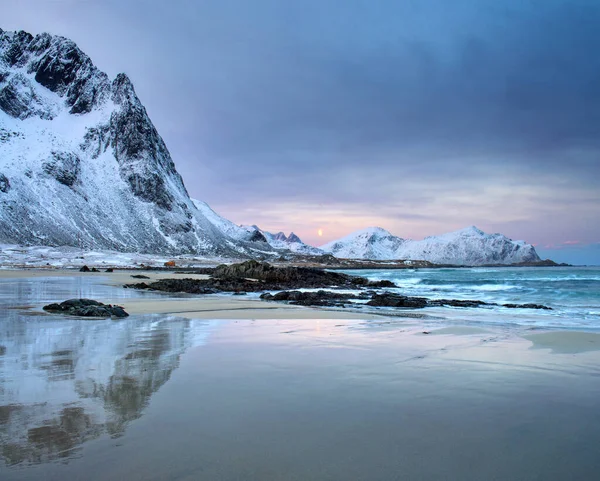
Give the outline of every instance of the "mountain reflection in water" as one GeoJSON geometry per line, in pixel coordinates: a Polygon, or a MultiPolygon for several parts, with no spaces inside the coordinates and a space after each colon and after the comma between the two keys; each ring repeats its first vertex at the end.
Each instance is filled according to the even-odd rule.
{"type": "Polygon", "coordinates": [[[140,417],[155,392],[168,381],[172,373],[179,365],[180,356],[190,347],[202,344],[207,337],[213,323],[165,316],[139,316],[117,321],[109,320],[82,320],[42,315],[37,316],[18,308],[3,305],[0,309],[0,432],[1,456],[6,465],[25,463],[41,463],[57,459],[67,459],[77,454],[83,443],[106,434],[112,437],[121,437],[130,422],[140,417]]]}

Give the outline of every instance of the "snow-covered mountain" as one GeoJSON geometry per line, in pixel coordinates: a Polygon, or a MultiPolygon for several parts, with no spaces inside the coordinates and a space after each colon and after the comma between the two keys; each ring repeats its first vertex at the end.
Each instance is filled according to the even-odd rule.
{"type": "Polygon", "coordinates": [[[255,247],[261,243],[265,249],[273,249],[277,251],[290,251],[296,254],[307,255],[322,255],[323,251],[315,247],[305,244],[297,235],[292,232],[287,237],[282,231],[275,234],[265,231],[254,225],[238,225],[219,215],[205,202],[193,199],[194,204],[203,215],[207,219],[221,232],[236,242],[253,242],[255,247]]]}
{"type": "Polygon", "coordinates": [[[355,259],[390,260],[398,258],[395,254],[404,240],[379,227],[370,227],[365,229],[354,232],[343,238],[326,244],[320,247],[321,250],[340,258],[355,259]]]}
{"type": "Polygon", "coordinates": [[[501,234],[487,234],[473,226],[458,231],[437,236],[428,237],[420,241],[408,240],[397,237],[385,230],[377,227],[373,227],[355,232],[343,238],[321,246],[320,249],[340,258],[384,260],[408,259],[413,260],[424,260],[438,264],[470,265],[503,264],[511,264],[525,262],[534,262],[540,260],[533,246],[522,241],[514,241],[501,234]]]}
{"type": "Polygon", "coordinates": [[[270,245],[276,249],[289,250],[296,254],[307,255],[321,255],[325,252],[317,248],[304,243],[297,235],[292,232],[287,236],[282,232],[278,232],[277,234],[272,234],[268,232],[260,230],[260,231],[265,237],[270,245]]]}
{"type": "Polygon", "coordinates": [[[152,123],[126,75],[121,73],[112,81],[69,39],[44,33],[35,37],[25,32],[5,32],[0,29],[0,242],[31,245],[60,245],[126,251],[235,255],[254,247],[235,242],[194,205],[163,141],[152,123]]]}

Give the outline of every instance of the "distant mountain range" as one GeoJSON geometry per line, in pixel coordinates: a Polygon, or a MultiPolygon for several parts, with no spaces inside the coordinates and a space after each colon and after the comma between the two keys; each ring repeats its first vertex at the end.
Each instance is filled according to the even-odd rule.
{"type": "Polygon", "coordinates": [[[292,232],[287,237],[282,231],[275,234],[265,231],[254,225],[248,226],[236,224],[219,215],[205,202],[193,199],[193,202],[201,214],[207,219],[221,232],[229,238],[228,242],[238,243],[241,242],[251,242],[255,243],[254,248],[262,243],[263,250],[267,246],[281,253],[289,252],[302,255],[321,255],[325,253],[317,248],[308,245],[302,242],[298,236],[292,232]]]}
{"type": "Polygon", "coordinates": [[[271,233],[254,226],[239,226],[215,213],[206,203],[190,198],[166,146],[137,96],[129,78],[124,73],[111,80],[69,39],[45,33],[35,36],[25,32],[5,32],[0,29],[0,243],[30,245],[70,246],[91,249],[168,254],[192,254],[209,256],[278,258],[282,255],[321,255],[328,253],[338,257],[361,259],[410,259],[444,263],[476,265],[494,263],[504,264],[539,260],[533,246],[508,239],[500,234],[488,235],[474,228],[417,241],[399,238],[380,228],[370,228],[317,248],[304,244],[296,234],[271,233]]]}
{"type": "Polygon", "coordinates": [[[355,232],[343,238],[323,245],[320,249],[337,257],[355,259],[393,260],[398,259],[424,260],[437,264],[471,265],[508,264],[538,262],[540,259],[533,246],[522,241],[514,241],[501,234],[487,234],[473,226],[458,231],[437,236],[433,236],[417,241],[400,238],[379,227],[373,227],[355,232]]]}

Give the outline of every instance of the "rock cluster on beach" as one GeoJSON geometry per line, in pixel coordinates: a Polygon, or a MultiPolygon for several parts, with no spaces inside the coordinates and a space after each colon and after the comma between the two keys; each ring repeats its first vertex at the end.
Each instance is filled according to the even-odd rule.
{"type": "Polygon", "coordinates": [[[251,260],[242,263],[218,266],[210,271],[211,278],[205,279],[164,279],[149,283],[128,284],[123,287],[168,292],[182,292],[194,294],[213,294],[223,292],[238,294],[249,292],[263,292],[260,298],[266,301],[279,301],[296,305],[330,307],[342,307],[357,306],[356,300],[370,307],[387,307],[409,309],[418,309],[428,307],[486,307],[497,306],[510,308],[551,309],[545,306],[536,304],[499,304],[476,300],[439,299],[433,300],[421,297],[413,297],[387,291],[378,291],[374,289],[397,288],[390,280],[370,281],[366,278],[312,268],[302,267],[276,267],[264,262],[251,260]],[[353,293],[322,290],[327,288],[360,290],[357,294],[353,293]],[[317,291],[304,292],[297,289],[321,289],[317,291]],[[281,291],[274,294],[268,291],[281,291]]]}
{"type": "Polygon", "coordinates": [[[340,307],[348,307],[353,301],[368,299],[367,306],[376,307],[388,307],[408,309],[418,309],[428,307],[462,307],[466,308],[487,307],[500,307],[550,310],[551,308],[543,305],[535,304],[505,304],[491,303],[479,300],[436,299],[432,300],[426,298],[406,296],[389,292],[377,293],[373,291],[364,291],[359,294],[339,293],[321,290],[317,292],[284,291],[273,294],[267,292],[261,295],[261,299],[269,301],[284,301],[294,305],[340,307]]]}
{"type": "Polygon", "coordinates": [[[129,314],[120,306],[105,304],[94,300],[81,298],[83,299],[73,299],[67,300],[59,304],[55,303],[44,306],[43,309],[48,312],[80,317],[100,317],[105,318],[110,317],[121,318],[128,317],[129,314]]]}
{"type": "Polygon", "coordinates": [[[164,279],[150,283],[126,284],[126,288],[148,289],[169,292],[183,292],[197,294],[207,294],[221,292],[259,292],[269,290],[284,290],[304,288],[355,288],[366,287],[371,288],[398,287],[390,281],[378,281],[374,282],[362,277],[351,276],[336,272],[330,272],[314,268],[294,267],[275,267],[268,263],[251,260],[242,263],[219,266],[211,271],[210,279],[164,279]]]}

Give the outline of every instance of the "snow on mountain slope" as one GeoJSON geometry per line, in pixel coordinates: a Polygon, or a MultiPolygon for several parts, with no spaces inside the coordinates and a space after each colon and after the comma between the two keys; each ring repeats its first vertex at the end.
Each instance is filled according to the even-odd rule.
{"type": "Polygon", "coordinates": [[[523,262],[531,262],[540,260],[533,246],[522,241],[514,241],[500,234],[487,234],[473,226],[458,231],[437,236],[428,237],[420,241],[408,240],[394,236],[383,229],[375,227],[356,232],[337,241],[331,242],[321,247],[322,250],[341,258],[388,260],[399,259],[424,260],[438,264],[470,265],[501,264],[511,264],[523,262]]]}
{"type": "Polygon", "coordinates": [[[340,258],[357,259],[390,260],[397,259],[395,253],[405,241],[399,237],[393,236],[390,232],[378,227],[371,227],[354,232],[343,238],[326,244],[320,247],[321,250],[340,258]]]}
{"type": "Polygon", "coordinates": [[[218,214],[204,202],[194,199],[192,199],[196,207],[203,216],[207,219],[221,232],[225,235],[238,243],[243,242],[252,242],[255,250],[263,243],[263,249],[267,246],[270,248],[275,249],[275,253],[281,254],[284,251],[290,251],[297,254],[306,255],[320,255],[324,253],[321,250],[303,243],[299,237],[292,232],[288,237],[282,231],[275,234],[265,231],[254,225],[249,226],[245,225],[240,226],[226,219],[218,214]]]}
{"type": "Polygon", "coordinates": [[[193,205],[165,144],[152,123],[126,75],[120,74],[111,82],[71,40],[43,33],[34,37],[26,32],[5,32],[0,29],[0,242],[33,245],[60,245],[128,251],[178,253],[202,253],[224,255],[236,252],[221,232],[193,205]]]}
{"type": "Polygon", "coordinates": [[[289,250],[294,253],[304,255],[322,255],[324,252],[318,248],[305,244],[297,235],[292,232],[287,236],[282,232],[277,233],[275,235],[265,231],[261,231],[271,246],[278,249],[289,250]]]}
{"type": "Polygon", "coordinates": [[[247,229],[236,224],[219,215],[206,203],[196,199],[192,199],[193,203],[200,213],[216,227],[222,233],[234,240],[243,241],[248,241],[253,236],[247,229]]]}

